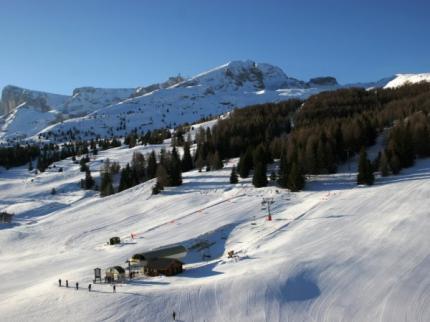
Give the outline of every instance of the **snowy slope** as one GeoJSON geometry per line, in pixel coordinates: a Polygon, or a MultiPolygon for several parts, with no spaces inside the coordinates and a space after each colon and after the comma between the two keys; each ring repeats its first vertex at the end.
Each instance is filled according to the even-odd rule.
{"type": "Polygon", "coordinates": [[[135,89],[112,89],[88,87],[74,89],[72,97],[67,100],[60,108],[60,111],[65,114],[71,116],[85,115],[103,107],[119,102],[128,98],[135,92],[135,89]]]}
{"type": "Polygon", "coordinates": [[[58,114],[54,111],[41,111],[39,108],[22,103],[22,104],[18,106],[10,113],[0,120],[0,138],[7,140],[9,139],[26,138],[34,135],[48,126],[53,122],[57,120],[58,114]]]}
{"type": "MultiPolygon", "coordinates": [[[[428,321],[430,317],[430,245],[429,232],[430,160],[419,161],[416,166],[395,177],[378,178],[375,186],[369,188],[355,187],[355,176],[348,173],[313,177],[304,192],[291,193],[272,187],[254,189],[248,179],[235,186],[227,184],[231,166],[238,160],[232,160],[224,170],[200,173],[195,171],[184,174],[184,186],[171,188],[156,196],[149,196],[153,182],[145,183],[118,194],[101,199],[95,193],[81,191],[76,184],[83,175],[70,160],[64,160],[45,173],[35,176],[22,169],[0,171],[0,209],[18,213],[17,225],[0,229],[0,315],[4,321],[169,321],[174,309],[180,321],[299,321],[307,320],[330,321],[428,321]],[[92,294],[85,289],[91,281],[93,268],[121,265],[134,253],[176,243],[192,246],[200,241],[214,243],[206,253],[213,257],[209,260],[202,260],[202,252],[194,251],[186,258],[185,272],[175,277],[146,278],[119,285],[115,295],[109,285],[94,285],[92,294]],[[261,198],[274,197],[273,221],[267,221],[260,205],[261,198]],[[57,287],[57,278],[79,281],[83,289],[78,291],[57,287]],[[126,241],[132,231],[139,237],[119,246],[105,246],[108,237],[119,236],[126,241]],[[237,260],[227,259],[227,250],[234,250],[238,255],[237,260]],[[54,186],[58,192],[54,197],[49,192],[54,186]],[[59,174],[58,167],[65,170],[59,174]]],[[[134,149],[150,152],[151,147],[139,147],[132,149],[118,148],[101,152],[89,165],[95,171],[105,157],[128,163],[134,149]]]]}
{"type": "Polygon", "coordinates": [[[426,82],[430,82],[430,73],[423,73],[419,74],[398,74],[390,81],[383,87],[386,88],[394,88],[399,87],[408,83],[412,84],[421,82],[425,81],[426,82]]]}
{"type": "Polygon", "coordinates": [[[0,141],[19,139],[23,139],[34,135],[53,123],[58,123],[65,119],[86,115],[98,109],[121,101],[131,96],[135,91],[135,89],[104,89],[88,87],[75,89],[72,96],[60,95],[28,90],[13,86],[8,86],[3,89],[0,105],[3,107],[4,114],[0,119],[1,132],[0,133],[0,141]]]}

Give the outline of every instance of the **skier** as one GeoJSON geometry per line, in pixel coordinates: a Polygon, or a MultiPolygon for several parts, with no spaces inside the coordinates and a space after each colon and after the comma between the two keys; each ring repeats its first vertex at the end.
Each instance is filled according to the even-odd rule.
{"type": "Polygon", "coordinates": [[[175,319],[176,321],[176,313],[174,310],[172,316],[174,321],[175,319]]]}
{"type": "Polygon", "coordinates": [[[89,284],[88,287],[88,291],[91,292],[91,284],[89,284]]]}
{"type": "Polygon", "coordinates": [[[79,284],[80,283],[76,282],[76,290],[80,289],[79,288],[79,284]]]}
{"type": "Polygon", "coordinates": [[[60,278],[58,281],[59,285],[60,288],[61,286],[61,284],[62,282],[60,278]]]}
{"type": "Polygon", "coordinates": [[[69,285],[68,284],[68,280],[66,280],[66,287],[67,289],[69,285]]]}
{"type": "Polygon", "coordinates": [[[116,286],[117,285],[113,284],[113,293],[116,293],[116,286]]]}

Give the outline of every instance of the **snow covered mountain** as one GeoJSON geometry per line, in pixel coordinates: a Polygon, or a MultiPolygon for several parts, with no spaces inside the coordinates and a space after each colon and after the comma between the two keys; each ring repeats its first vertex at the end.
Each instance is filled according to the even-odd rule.
{"type": "Polygon", "coordinates": [[[170,86],[159,88],[139,96],[136,95],[119,103],[102,108],[84,117],[71,119],[59,124],[55,124],[43,130],[39,135],[51,139],[67,140],[63,133],[77,133],[80,138],[89,138],[97,135],[101,136],[124,135],[134,130],[140,133],[157,128],[172,127],[180,124],[194,122],[204,117],[220,115],[238,107],[242,107],[254,104],[279,101],[291,98],[304,98],[323,90],[339,88],[335,78],[316,78],[307,83],[288,76],[279,68],[268,64],[259,64],[252,61],[234,61],[226,64],[170,86]]]}
{"type": "Polygon", "coordinates": [[[238,107],[269,102],[275,102],[293,98],[306,98],[321,91],[353,86],[357,86],[366,88],[399,86],[407,82],[430,81],[430,74],[400,74],[371,83],[339,85],[334,77],[318,77],[306,82],[288,76],[278,67],[272,65],[253,62],[254,61],[234,61],[187,79],[178,76],[169,78],[166,82],[132,89],[105,89],[86,87],[74,89],[72,96],[66,96],[27,90],[12,86],[8,86],[3,89],[1,104],[4,116],[0,118],[0,141],[22,139],[33,137],[60,141],[68,139],[71,132],[77,138],[91,138],[95,136],[122,136],[134,131],[143,132],[157,128],[170,127],[185,123],[191,123],[205,117],[220,115],[238,107]]]}
{"type": "Polygon", "coordinates": [[[172,126],[187,122],[193,122],[203,117],[222,114],[235,108],[253,104],[278,101],[294,97],[306,97],[322,90],[339,86],[334,78],[316,78],[307,83],[288,76],[278,67],[267,64],[258,64],[252,61],[234,61],[185,80],[180,76],[172,77],[164,83],[131,89],[103,89],[88,87],[75,89],[72,96],[67,96],[44,93],[9,86],[4,89],[1,104],[4,115],[0,121],[0,139],[23,139],[40,133],[42,137],[51,138],[56,134],[79,131],[81,137],[124,135],[135,129],[140,132],[156,128],[172,126]]]}
{"type": "Polygon", "coordinates": [[[23,139],[36,134],[51,124],[61,122],[65,119],[86,115],[91,112],[108,105],[119,102],[131,96],[135,91],[135,89],[103,89],[88,87],[74,89],[72,96],[61,95],[30,90],[12,86],[8,86],[3,89],[0,105],[4,115],[0,120],[0,139],[23,139]]]}
{"type": "Polygon", "coordinates": [[[20,88],[18,87],[9,85],[3,88],[2,95],[0,103],[0,112],[3,114],[8,114],[14,111],[16,108],[24,103],[28,105],[38,109],[42,112],[45,112],[50,110],[55,109],[63,104],[68,100],[69,96],[48,93],[20,88]]]}
{"type": "Polygon", "coordinates": [[[419,74],[398,74],[392,79],[382,87],[387,88],[392,88],[399,87],[408,83],[412,84],[421,82],[425,81],[426,82],[430,82],[430,73],[423,73],[419,74]]]}

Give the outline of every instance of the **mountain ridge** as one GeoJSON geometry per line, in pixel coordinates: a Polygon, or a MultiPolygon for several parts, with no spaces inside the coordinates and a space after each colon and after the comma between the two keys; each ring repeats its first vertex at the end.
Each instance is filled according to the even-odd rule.
{"type": "Polygon", "coordinates": [[[250,60],[232,61],[186,79],[180,76],[171,77],[164,82],[133,88],[99,88],[88,86],[76,88],[70,96],[30,90],[11,85],[3,88],[0,109],[4,114],[0,119],[0,141],[11,141],[42,138],[46,139],[67,140],[67,137],[58,138],[62,133],[69,132],[81,133],[80,138],[85,139],[95,136],[105,137],[126,135],[132,131],[143,132],[157,128],[167,128],[196,121],[202,118],[219,115],[244,106],[279,101],[294,98],[304,99],[321,91],[330,90],[346,87],[360,87],[367,88],[391,86],[399,86],[407,82],[430,81],[430,74],[399,74],[374,82],[340,85],[334,77],[328,76],[317,77],[304,81],[289,76],[279,67],[265,63],[260,63],[250,60]]]}

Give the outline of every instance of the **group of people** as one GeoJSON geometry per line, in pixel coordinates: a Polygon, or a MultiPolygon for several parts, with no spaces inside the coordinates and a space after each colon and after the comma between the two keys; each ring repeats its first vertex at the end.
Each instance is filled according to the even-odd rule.
{"type": "MultiPolygon", "coordinates": [[[[172,316],[173,320],[176,320],[176,313],[177,312],[173,311],[172,316]]],[[[114,283],[112,286],[113,293],[116,293],[116,286],[114,283]]],[[[92,286],[91,282],[89,285],[88,283],[88,291],[91,292],[92,286]]],[[[76,282],[75,285],[76,290],[79,290],[79,282],[76,282]]],[[[60,278],[58,281],[59,287],[62,287],[62,281],[60,278]]],[[[65,282],[65,286],[68,288],[69,287],[69,283],[67,279],[65,282]]]]}
{"type": "MultiPolygon", "coordinates": [[[[91,292],[92,288],[92,283],[88,284],[88,291],[91,292]]],[[[116,286],[114,283],[112,286],[113,293],[116,293],[116,286]]],[[[76,282],[75,285],[75,289],[78,290],[79,290],[79,282],[76,282]]],[[[58,281],[59,287],[62,287],[62,282],[61,277],[58,281]]],[[[68,288],[69,286],[69,282],[67,279],[65,282],[65,287],[68,288]]]]}

